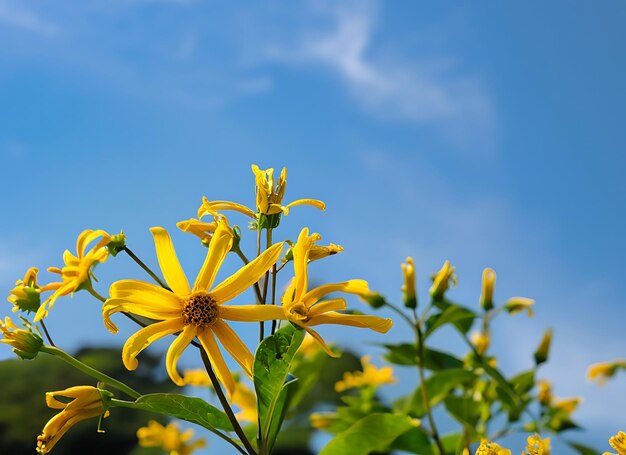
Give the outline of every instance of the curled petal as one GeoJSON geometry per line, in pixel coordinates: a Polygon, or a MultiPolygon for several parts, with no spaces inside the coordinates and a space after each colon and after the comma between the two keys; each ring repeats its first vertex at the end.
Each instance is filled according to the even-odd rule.
{"type": "Polygon", "coordinates": [[[370,329],[380,333],[386,333],[393,325],[392,320],[388,318],[382,318],[377,316],[367,315],[362,315],[344,314],[333,312],[328,312],[321,315],[313,317],[307,322],[307,326],[313,326],[321,324],[337,324],[370,329]]]}
{"type": "Polygon", "coordinates": [[[122,359],[124,364],[127,369],[132,370],[136,369],[138,364],[136,358],[139,353],[152,343],[166,336],[177,332],[183,329],[182,318],[155,323],[143,328],[127,339],[122,351],[122,359]]]}
{"type": "Polygon", "coordinates": [[[368,284],[365,280],[356,279],[339,283],[323,285],[311,290],[304,295],[302,299],[305,305],[309,308],[312,306],[324,296],[334,292],[341,292],[360,295],[369,293],[370,292],[368,284]]]}
{"type": "Polygon", "coordinates": [[[191,342],[197,333],[197,327],[193,325],[189,325],[184,328],[182,333],[178,335],[167,351],[166,360],[166,369],[170,377],[174,383],[180,386],[184,386],[185,384],[182,378],[179,374],[176,367],[178,360],[183,352],[191,342]]]}
{"type": "Polygon", "coordinates": [[[345,310],[347,309],[347,304],[344,298],[339,298],[337,299],[331,299],[319,302],[312,306],[312,307],[308,312],[308,317],[313,317],[318,316],[330,311],[345,310]]]}
{"type": "Polygon", "coordinates": [[[122,299],[131,302],[150,302],[156,305],[171,309],[180,309],[182,304],[179,297],[174,293],[159,286],[144,282],[135,280],[120,280],[112,284],[109,291],[112,299],[122,299]]]}
{"type": "Polygon", "coordinates": [[[186,277],[178,259],[172,242],[169,233],[164,229],[160,227],[153,227],[149,229],[153,235],[158,261],[165,280],[170,288],[177,294],[182,295],[186,295],[190,293],[190,288],[186,277]]]}
{"type": "Polygon", "coordinates": [[[194,292],[202,290],[207,291],[212,285],[215,277],[232,246],[233,238],[233,233],[226,221],[219,221],[214,234],[203,265],[196,279],[194,286],[194,292]]]}

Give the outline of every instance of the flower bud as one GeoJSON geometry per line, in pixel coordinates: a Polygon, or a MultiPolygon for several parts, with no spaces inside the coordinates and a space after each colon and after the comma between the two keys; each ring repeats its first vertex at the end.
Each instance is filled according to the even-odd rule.
{"type": "Polygon", "coordinates": [[[547,361],[553,333],[552,329],[546,330],[542,339],[535,353],[534,354],[534,358],[537,366],[538,365],[547,361]]]}
{"type": "Polygon", "coordinates": [[[14,305],[13,312],[20,311],[34,312],[39,309],[41,302],[40,294],[42,290],[37,283],[38,268],[32,267],[27,270],[23,280],[18,280],[15,287],[10,291],[10,295],[7,300],[14,305]]]}
{"type": "Polygon", "coordinates": [[[406,262],[401,264],[401,266],[403,273],[404,283],[402,288],[403,294],[404,303],[405,307],[415,309],[417,306],[416,283],[414,263],[412,257],[407,257],[406,262]]]}
{"type": "Polygon", "coordinates": [[[485,268],[483,272],[482,279],[482,291],[480,300],[480,304],[482,308],[486,311],[493,309],[493,295],[495,284],[496,278],[496,274],[494,270],[490,268],[485,268]]]}
{"type": "Polygon", "coordinates": [[[457,278],[455,272],[455,267],[451,266],[449,261],[447,259],[443,265],[439,272],[435,275],[433,279],[433,283],[430,289],[430,295],[436,300],[441,300],[449,287],[451,280],[454,287],[457,283],[457,278]]]}
{"type": "Polygon", "coordinates": [[[529,317],[533,316],[533,311],[532,306],[536,302],[532,299],[524,297],[512,297],[505,303],[504,308],[512,315],[526,310],[529,317]]]}
{"type": "Polygon", "coordinates": [[[105,246],[110,254],[115,257],[118,253],[124,249],[126,245],[126,237],[122,230],[120,233],[112,236],[110,242],[105,246]]]}
{"type": "Polygon", "coordinates": [[[13,352],[23,360],[35,358],[43,345],[43,340],[40,335],[32,331],[30,324],[27,324],[28,330],[20,329],[13,323],[9,317],[6,317],[4,323],[0,320],[0,330],[5,338],[0,341],[13,347],[13,352]]]}

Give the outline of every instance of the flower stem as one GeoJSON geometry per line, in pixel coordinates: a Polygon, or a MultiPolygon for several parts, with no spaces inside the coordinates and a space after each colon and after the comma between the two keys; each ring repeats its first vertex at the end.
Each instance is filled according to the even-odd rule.
{"type": "Polygon", "coordinates": [[[243,444],[250,455],[256,455],[256,451],[252,446],[242,429],[230,406],[226,397],[223,392],[218,380],[212,368],[210,360],[204,349],[200,347],[199,349],[203,363],[211,381],[217,396],[224,410],[232,425],[235,432],[243,444]]]}
{"type": "Polygon", "coordinates": [[[112,387],[123,392],[136,399],[142,395],[128,386],[117,380],[81,362],[77,359],[71,356],[65,352],[53,346],[44,346],[39,350],[41,351],[59,358],[88,375],[104,383],[108,384],[112,387]]]}
{"type": "Polygon", "coordinates": [[[52,340],[50,335],[44,322],[42,318],[40,321],[41,326],[48,341],[52,347],[56,347],[56,346],[52,340]]]}
{"type": "MultiPolygon", "coordinates": [[[[261,253],[261,228],[259,227],[257,231],[257,257],[259,257],[261,253]]],[[[263,342],[264,336],[264,321],[260,321],[259,324],[259,343],[263,342]]],[[[261,304],[265,304],[264,294],[261,294],[261,298],[258,304],[263,305],[261,304]]]]}
{"type": "MultiPolygon", "coordinates": [[[[250,262],[243,252],[241,251],[240,247],[238,247],[232,250],[241,258],[241,259],[246,266],[249,262],[250,262]]],[[[253,285],[256,296],[258,302],[261,302],[262,298],[261,292],[260,289],[258,282],[253,285]]]]}
{"type": "Polygon", "coordinates": [[[162,287],[166,289],[171,290],[148,266],[142,261],[126,246],[124,246],[123,249],[136,263],[162,287]]]}

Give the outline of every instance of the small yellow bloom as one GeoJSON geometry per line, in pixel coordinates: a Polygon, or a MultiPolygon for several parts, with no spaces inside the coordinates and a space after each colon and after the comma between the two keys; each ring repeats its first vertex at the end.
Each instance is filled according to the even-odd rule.
{"type": "Polygon", "coordinates": [[[320,335],[310,327],[322,324],[337,324],[371,329],[380,333],[386,333],[392,326],[391,319],[368,315],[339,313],[338,310],[347,310],[347,305],[345,299],[337,298],[325,300],[320,300],[330,293],[341,292],[362,295],[371,293],[365,280],[351,280],[340,283],[323,285],[308,291],[308,262],[309,253],[314,242],[321,239],[320,235],[315,233],[309,236],[309,228],[303,228],[293,249],[294,258],[293,262],[295,276],[282,297],[283,309],[286,318],[306,331],[315,338],[329,355],[337,357],[328,347],[320,335]]]}
{"type": "Polygon", "coordinates": [[[552,407],[565,413],[570,414],[574,412],[583,400],[582,397],[571,397],[569,398],[555,398],[552,403],[552,407]]]}
{"type": "Polygon", "coordinates": [[[476,449],[475,455],[511,455],[511,450],[503,448],[496,443],[490,441],[486,439],[482,439],[480,446],[476,449]]]}
{"type": "Polygon", "coordinates": [[[333,422],[337,420],[337,413],[321,412],[317,413],[313,413],[309,416],[309,420],[312,427],[318,429],[325,429],[329,427],[333,422]]]}
{"type": "Polygon", "coordinates": [[[37,282],[38,269],[34,267],[30,267],[27,271],[23,279],[16,282],[16,286],[10,291],[10,295],[7,300],[14,305],[12,312],[22,311],[33,312],[38,310],[41,304],[40,293],[52,289],[48,284],[48,286],[40,287],[37,282]]]}
{"type": "Polygon", "coordinates": [[[522,297],[512,297],[505,303],[504,308],[512,315],[523,311],[527,311],[528,316],[531,317],[533,316],[533,311],[532,307],[535,302],[533,299],[522,297]]]}
{"type": "Polygon", "coordinates": [[[550,455],[550,438],[542,439],[539,435],[535,434],[528,437],[527,442],[527,447],[526,449],[528,453],[524,453],[521,455],[550,455]]]}
{"type": "Polygon", "coordinates": [[[538,399],[541,404],[545,406],[549,406],[553,399],[552,391],[552,387],[550,382],[546,380],[541,380],[537,382],[538,390],[538,399]]]}
{"type": "Polygon", "coordinates": [[[451,266],[449,261],[447,259],[443,265],[439,272],[434,276],[433,283],[430,289],[430,294],[433,298],[437,299],[441,299],[449,287],[451,280],[452,282],[452,286],[456,286],[457,282],[457,278],[455,272],[455,267],[451,266]]]}
{"type": "Polygon", "coordinates": [[[553,332],[552,329],[547,329],[544,333],[543,337],[537,349],[534,354],[534,358],[537,365],[538,365],[547,361],[549,353],[553,332]]]}
{"type": "Polygon", "coordinates": [[[140,446],[145,447],[159,447],[173,455],[188,455],[197,449],[205,447],[207,442],[203,439],[199,439],[190,444],[188,443],[193,436],[194,432],[191,428],[181,433],[178,425],[172,421],[165,426],[151,419],[146,427],[142,427],[137,430],[137,436],[140,446]]]}
{"type": "Polygon", "coordinates": [[[64,251],[63,258],[65,264],[64,268],[52,267],[47,271],[61,275],[61,282],[57,282],[51,283],[45,286],[46,289],[53,289],[54,293],[44,302],[38,310],[34,320],[36,322],[47,316],[48,310],[52,308],[57,298],[61,296],[65,296],[77,291],[83,286],[90,285],[91,281],[90,275],[92,268],[95,264],[105,262],[109,253],[106,247],[112,238],[104,230],[85,230],[79,236],[77,240],[76,247],[77,256],[75,256],[68,250],[64,251]],[[100,237],[102,237],[95,246],[89,250],[87,248],[92,242],[100,237]]]}
{"type": "Polygon", "coordinates": [[[620,360],[622,359],[614,361],[594,364],[589,367],[587,371],[587,377],[589,381],[596,381],[597,385],[601,386],[605,384],[609,378],[613,377],[619,369],[626,369],[626,360],[620,360]]]}
{"type": "Polygon", "coordinates": [[[414,263],[412,257],[407,257],[406,262],[401,264],[403,274],[404,282],[402,289],[404,300],[404,305],[408,308],[417,308],[416,281],[414,263]]]}
{"type": "Polygon", "coordinates": [[[62,411],[53,417],[45,426],[41,434],[37,439],[37,452],[44,454],[49,453],[62,436],[73,426],[77,423],[86,419],[103,415],[107,418],[108,412],[105,408],[103,399],[113,397],[110,392],[90,386],[76,386],[60,391],[46,393],[46,400],[48,407],[55,409],[61,409],[62,411]],[[57,396],[72,399],[68,404],[57,400],[57,396]]]}
{"type": "Polygon", "coordinates": [[[378,368],[370,362],[371,356],[365,356],[361,357],[361,361],[363,369],[362,371],[349,372],[345,372],[342,379],[335,384],[335,390],[338,392],[343,392],[351,388],[359,388],[367,386],[376,386],[395,383],[396,379],[393,375],[393,369],[389,366],[378,368]]]}
{"type": "Polygon", "coordinates": [[[480,299],[480,303],[482,308],[487,311],[493,309],[493,296],[496,278],[496,274],[494,270],[490,268],[485,268],[483,272],[482,279],[482,291],[480,299]]]}
{"type": "Polygon", "coordinates": [[[188,369],[184,371],[182,379],[184,385],[189,385],[199,387],[211,387],[212,385],[210,378],[206,370],[202,369],[196,369],[190,370],[188,369]]]}
{"type": "Polygon", "coordinates": [[[322,352],[319,344],[311,335],[307,333],[304,338],[299,348],[298,349],[297,354],[305,358],[310,358],[314,356],[319,352],[322,352]]]}
{"type": "Polygon", "coordinates": [[[256,394],[247,385],[240,381],[237,381],[234,392],[231,398],[231,403],[239,408],[239,412],[235,414],[239,421],[252,422],[256,423],[258,419],[257,408],[257,401],[256,394]]]}
{"type": "Polygon", "coordinates": [[[6,317],[4,323],[0,320],[0,330],[5,338],[0,341],[13,347],[13,352],[21,358],[24,359],[34,359],[43,345],[42,337],[38,334],[33,332],[29,326],[29,330],[20,329],[13,323],[9,317],[6,317]]]}
{"type": "Polygon", "coordinates": [[[490,345],[490,337],[488,333],[482,332],[474,332],[471,336],[471,341],[474,346],[476,350],[480,355],[484,355],[487,351],[490,345]]]}
{"type": "Polygon", "coordinates": [[[609,443],[613,449],[617,451],[619,455],[626,455],[626,433],[619,431],[617,435],[613,436],[609,439],[609,443]]]}
{"type": "Polygon", "coordinates": [[[212,289],[215,278],[232,245],[234,235],[225,218],[220,218],[203,265],[192,288],[179,262],[170,237],[165,229],[158,227],[151,228],[154,239],[159,264],[166,282],[171,290],[137,280],[124,280],[113,283],[110,288],[110,297],[103,306],[103,316],[106,327],[114,334],[118,329],[110,320],[111,315],[118,312],[128,312],[159,321],[138,331],[126,341],[122,354],[123,364],[131,371],[137,367],[137,355],[153,342],[169,335],[178,334],[166,354],[166,369],[173,382],[181,386],[186,385],[176,368],[179,357],[187,346],[197,337],[210,359],[218,378],[225,386],[229,394],[234,393],[235,383],[233,377],[220,352],[215,337],[244,370],[251,377],[253,357],[249,349],[225,321],[255,322],[285,318],[282,308],[272,305],[223,305],[236,297],[260,279],[277,261],[283,248],[283,243],[277,243],[266,250],[258,257],[212,289]]]}

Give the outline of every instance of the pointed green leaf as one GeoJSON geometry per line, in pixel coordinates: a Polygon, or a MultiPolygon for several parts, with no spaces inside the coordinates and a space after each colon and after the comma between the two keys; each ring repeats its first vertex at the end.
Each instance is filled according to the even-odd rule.
{"type": "Polygon", "coordinates": [[[476,316],[474,312],[468,309],[455,304],[446,303],[445,309],[443,309],[441,313],[434,314],[427,319],[426,324],[427,329],[424,335],[425,339],[433,333],[437,329],[446,324],[452,324],[460,331],[464,334],[468,332],[472,325],[476,316]]]}
{"type": "MultiPolygon", "coordinates": [[[[433,373],[425,382],[426,391],[430,407],[433,407],[447,397],[454,388],[470,381],[475,377],[473,373],[463,369],[450,369],[433,373]]],[[[408,404],[406,411],[410,415],[418,417],[423,416],[426,412],[424,404],[421,386],[417,386],[408,404]]]]}

